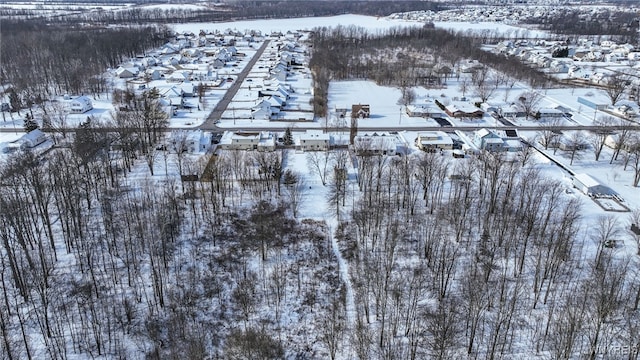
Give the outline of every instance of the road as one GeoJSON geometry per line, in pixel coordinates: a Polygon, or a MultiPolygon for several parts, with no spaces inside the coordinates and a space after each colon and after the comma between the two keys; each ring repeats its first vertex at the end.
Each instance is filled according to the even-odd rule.
{"type": "MultiPolygon", "coordinates": [[[[559,131],[576,130],[599,131],[603,128],[599,126],[568,125],[554,126],[485,126],[454,126],[450,127],[430,126],[409,126],[375,127],[359,127],[359,131],[378,131],[382,132],[401,131],[440,131],[451,132],[455,130],[468,131],[474,131],[483,128],[503,130],[532,131],[554,130],[559,131]]],[[[267,127],[249,126],[245,128],[236,127],[232,128],[204,127],[203,130],[212,130],[223,131],[227,130],[234,131],[265,131],[278,132],[285,131],[290,125],[283,124],[282,126],[278,127],[271,126],[267,127]]],[[[615,131],[624,128],[640,132],[640,125],[613,125],[606,128],[615,131]]],[[[325,129],[317,126],[303,126],[296,122],[295,131],[300,131],[325,129]]],[[[0,133],[8,133],[23,132],[24,128],[0,128],[0,133]]],[[[331,127],[326,129],[328,132],[348,132],[350,127],[331,127]]],[[[187,127],[183,128],[177,127],[163,129],[166,133],[176,130],[193,130],[193,127],[187,127]]],[[[118,128],[103,128],[102,131],[111,132],[118,131],[118,128]]],[[[74,132],[76,128],[67,128],[66,132],[74,132]]],[[[48,132],[44,128],[43,131],[48,132]]]]}
{"type": "Polygon", "coordinates": [[[258,60],[262,55],[269,44],[270,40],[265,40],[264,42],[241,72],[237,76],[237,77],[210,114],[205,122],[198,127],[199,129],[208,130],[215,130],[217,129],[215,121],[219,120],[224,112],[227,108],[238,91],[241,85],[258,60]]]}

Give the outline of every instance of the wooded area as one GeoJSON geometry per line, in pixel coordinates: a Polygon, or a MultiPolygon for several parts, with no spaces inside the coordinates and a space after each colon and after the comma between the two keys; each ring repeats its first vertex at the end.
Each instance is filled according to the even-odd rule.
{"type": "Polygon", "coordinates": [[[124,60],[142,54],[148,49],[158,46],[165,42],[167,37],[166,29],[158,26],[136,27],[122,27],[103,29],[90,29],[80,30],[22,21],[3,20],[2,39],[0,43],[0,83],[9,85],[8,91],[12,108],[16,111],[42,103],[55,95],[69,94],[73,95],[88,94],[98,97],[112,90],[104,73],[107,68],[116,66],[124,60]]]}
{"type": "MultiPolygon", "coordinates": [[[[434,152],[401,157],[359,156],[342,151],[313,152],[306,155],[310,173],[323,180],[329,223],[299,218],[298,209],[310,192],[302,174],[288,168],[291,154],[282,149],[272,153],[229,151],[196,162],[183,157],[183,173],[204,173],[208,181],[144,180],[145,167],[139,161],[131,170],[119,169],[118,153],[100,149],[104,141],[85,142],[80,131],[73,147],[53,149],[42,159],[27,151],[11,158],[0,168],[0,238],[2,242],[2,294],[0,304],[0,348],[7,359],[48,357],[64,359],[79,354],[86,356],[169,358],[214,356],[229,359],[332,358],[344,353],[360,359],[451,359],[465,356],[493,358],[515,354],[543,354],[563,360],[585,353],[589,359],[614,346],[636,348],[640,283],[628,259],[617,258],[610,244],[628,235],[625,223],[603,215],[590,229],[582,228],[580,200],[566,196],[561,185],[542,176],[525,149],[518,161],[509,162],[498,152],[457,161],[434,152]],[[335,251],[339,251],[350,267],[348,286],[341,279],[335,251]],[[357,169],[357,182],[344,176],[353,163],[357,169]],[[340,250],[331,249],[334,236],[340,250]]],[[[165,158],[163,171],[179,156],[160,150],[152,153],[165,158]]],[[[629,221],[640,220],[636,212],[629,221]]]]}
{"type": "Polygon", "coordinates": [[[133,7],[115,11],[99,11],[95,12],[77,11],[71,11],[67,14],[61,14],[51,17],[37,9],[0,9],[0,16],[7,18],[14,17],[26,18],[32,20],[45,19],[56,24],[75,24],[88,22],[102,25],[119,24],[164,23],[200,22],[229,21],[234,20],[329,16],[345,14],[357,14],[375,16],[386,16],[392,13],[409,11],[430,10],[435,11],[442,8],[442,4],[426,1],[405,0],[397,1],[333,1],[236,1],[214,4],[208,8],[195,9],[167,8],[166,9],[133,7]]]}
{"type": "Polygon", "coordinates": [[[462,60],[473,59],[505,75],[499,79],[497,85],[503,85],[515,79],[529,83],[533,87],[550,86],[554,81],[543,73],[524,64],[516,58],[502,56],[485,51],[480,48],[481,44],[492,41],[490,36],[499,37],[498,33],[494,34],[487,33],[480,36],[473,36],[460,32],[454,32],[426,25],[421,28],[412,27],[404,28],[396,28],[374,34],[356,26],[323,28],[315,29],[312,39],[313,50],[310,62],[310,67],[314,75],[314,110],[317,116],[327,116],[326,99],[329,80],[370,79],[380,85],[395,86],[405,90],[414,86],[437,87],[445,85],[448,79],[452,77],[460,78],[462,60]]]}

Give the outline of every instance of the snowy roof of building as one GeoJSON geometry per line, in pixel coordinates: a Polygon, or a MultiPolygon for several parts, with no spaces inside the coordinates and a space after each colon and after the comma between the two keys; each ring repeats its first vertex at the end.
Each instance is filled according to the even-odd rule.
{"type": "Polygon", "coordinates": [[[588,187],[591,187],[600,185],[600,182],[599,182],[594,178],[589,175],[584,173],[579,173],[581,174],[575,174],[574,177],[577,180],[581,183],[588,187]]]}

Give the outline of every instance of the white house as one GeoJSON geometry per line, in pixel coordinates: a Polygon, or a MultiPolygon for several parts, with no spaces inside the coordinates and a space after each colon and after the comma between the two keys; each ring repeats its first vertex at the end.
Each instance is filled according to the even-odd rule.
{"type": "Polygon", "coordinates": [[[542,108],[537,111],[536,116],[539,119],[545,120],[562,118],[564,117],[564,112],[558,109],[552,108],[542,108]]]}
{"type": "Polygon", "coordinates": [[[354,139],[354,143],[353,147],[356,153],[361,156],[364,155],[381,155],[392,156],[397,154],[397,149],[399,141],[396,135],[384,133],[378,134],[377,132],[372,134],[367,134],[356,136],[354,139]]]}
{"type": "Polygon", "coordinates": [[[424,151],[447,150],[453,149],[453,139],[443,131],[430,131],[428,132],[423,132],[419,133],[416,139],[416,144],[418,148],[424,151]]]}
{"type": "Polygon", "coordinates": [[[295,145],[297,150],[308,151],[321,151],[328,150],[331,145],[331,135],[323,133],[322,130],[308,130],[303,134],[302,134],[295,139],[295,145]]]}
{"type": "Polygon", "coordinates": [[[499,111],[500,115],[506,118],[518,118],[525,117],[526,113],[519,107],[514,104],[510,104],[502,107],[500,107],[499,111]]]}
{"type": "Polygon", "coordinates": [[[275,138],[273,134],[269,132],[231,132],[227,131],[223,135],[219,143],[219,147],[223,149],[234,150],[247,150],[270,151],[275,151],[275,138]]]}
{"type": "Polygon", "coordinates": [[[87,96],[81,96],[76,98],[71,101],[70,106],[71,112],[76,113],[84,113],[93,109],[92,103],[91,99],[87,96]]]}
{"type": "Polygon", "coordinates": [[[405,108],[407,115],[414,117],[428,117],[437,118],[444,117],[445,113],[438,107],[432,103],[426,103],[428,104],[408,105],[405,108]]]}
{"type": "Polygon", "coordinates": [[[474,132],[473,142],[476,147],[480,149],[489,151],[493,152],[498,151],[504,151],[504,140],[500,136],[489,130],[485,128],[483,128],[474,132]]]}
{"type": "Polygon", "coordinates": [[[280,112],[280,108],[271,103],[271,102],[264,99],[260,99],[256,104],[256,105],[251,108],[251,119],[260,119],[269,120],[280,112]]]}
{"type": "Polygon", "coordinates": [[[181,152],[198,153],[207,151],[211,143],[211,134],[198,130],[189,131],[183,130],[172,132],[170,144],[171,148],[174,152],[181,152]]]}
{"type": "Polygon", "coordinates": [[[118,67],[115,72],[117,77],[122,78],[132,78],[136,76],[138,72],[136,68],[132,68],[118,67]]]}
{"type": "Polygon", "coordinates": [[[21,147],[26,148],[33,148],[45,142],[47,138],[46,134],[39,129],[34,129],[20,138],[19,141],[21,143],[21,147]]]}

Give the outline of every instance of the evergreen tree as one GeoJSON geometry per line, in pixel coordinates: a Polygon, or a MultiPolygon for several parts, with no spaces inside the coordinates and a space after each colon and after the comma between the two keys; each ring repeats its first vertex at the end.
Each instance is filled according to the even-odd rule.
{"type": "Polygon", "coordinates": [[[36,121],[34,120],[32,115],[28,113],[25,118],[24,123],[24,128],[27,133],[39,128],[39,127],[36,121]]]}
{"type": "Polygon", "coordinates": [[[283,139],[283,144],[289,146],[294,144],[294,143],[292,135],[291,130],[290,128],[286,128],[285,133],[283,139]]]}

